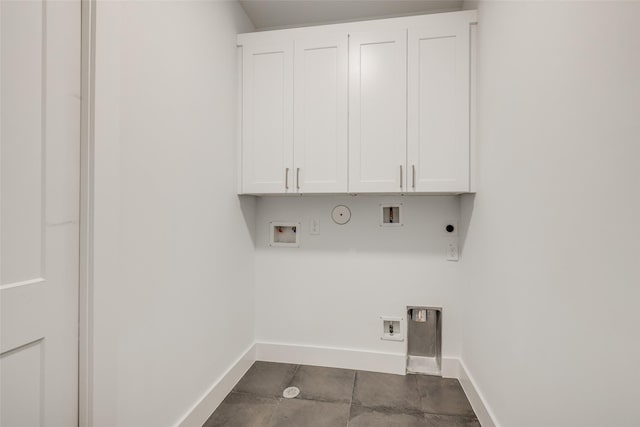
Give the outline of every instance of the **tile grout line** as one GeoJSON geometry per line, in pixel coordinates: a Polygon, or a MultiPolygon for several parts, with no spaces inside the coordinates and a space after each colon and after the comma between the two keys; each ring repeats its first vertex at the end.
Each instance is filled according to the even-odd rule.
{"type": "MultiPolygon", "coordinates": [[[[423,397],[421,392],[420,391],[419,382],[416,374],[411,374],[414,376],[415,386],[416,391],[418,394],[420,407],[419,409],[423,420],[426,420],[426,415],[425,417],[426,412],[424,410],[423,397]]],[[[428,390],[426,390],[426,394],[428,394],[428,390]]]]}
{"type": "Polygon", "coordinates": [[[341,400],[329,399],[318,397],[304,397],[300,395],[299,395],[292,399],[298,400],[302,400],[306,401],[317,402],[333,404],[349,404],[350,406],[350,401],[341,400]]]}
{"type": "MultiPolygon", "coordinates": [[[[284,385],[284,387],[285,389],[289,387],[294,386],[293,382],[297,374],[297,373],[302,365],[297,364],[296,363],[295,368],[291,376],[284,385]]],[[[284,396],[279,396],[282,397],[284,396]]]]}
{"type": "Polygon", "coordinates": [[[456,414],[437,412],[423,411],[419,412],[424,415],[432,415],[451,418],[459,418],[471,420],[477,420],[477,416],[473,416],[461,414],[456,414]]]}
{"type": "Polygon", "coordinates": [[[278,397],[277,402],[269,419],[268,423],[269,427],[273,426],[273,419],[278,408],[282,399],[283,398],[279,398],[278,397]]]}
{"type": "Polygon", "coordinates": [[[355,393],[355,387],[358,370],[354,370],[354,377],[352,385],[352,390],[351,397],[349,403],[348,410],[347,423],[347,427],[349,427],[351,416],[351,411],[353,402],[353,398],[355,393]]]}
{"type": "MultiPolygon", "coordinates": [[[[277,399],[277,402],[273,411],[269,419],[269,427],[277,427],[273,425],[274,418],[277,411],[280,405],[284,398],[281,392],[277,399]]],[[[296,374],[298,371],[301,365],[297,364],[296,364],[293,372],[291,376],[284,385],[285,389],[290,386],[294,379],[296,374]]]]}
{"type": "MultiPolygon", "coordinates": [[[[425,396],[423,397],[419,386],[418,375],[414,374],[415,378],[416,386],[420,400],[420,412],[424,418],[428,415],[445,416],[443,417],[460,418],[478,421],[477,415],[474,410],[473,416],[464,414],[455,414],[440,412],[436,412],[428,411],[424,410],[423,399],[427,399],[430,397],[430,393],[429,388],[425,388],[425,396]]],[[[440,377],[442,379],[444,378],[440,377]]]]}

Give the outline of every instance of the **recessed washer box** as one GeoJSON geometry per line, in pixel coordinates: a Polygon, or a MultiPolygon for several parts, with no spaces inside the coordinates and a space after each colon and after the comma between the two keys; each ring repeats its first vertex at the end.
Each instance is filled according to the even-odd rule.
{"type": "Polygon", "coordinates": [[[396,341],[404,341],[404,337],[403,324],[404,319],[401,317],[381,316],[380,318],[382,322],[382,331],[381,340],[396,341]]]}
{"type": "Polygon", "coordinates": [[[402,211],[403,208],[402,203],[397,203],[393,204],[380,204],[380,227],[399,227],[403,226],[402,217],[403,212],[402,211]]]}
{"type": "Polygon", "coordinates": [[[275,247],[299,247],[300,223],[296,222],[270,222],[269,225],[270,246],[275,247]]]}

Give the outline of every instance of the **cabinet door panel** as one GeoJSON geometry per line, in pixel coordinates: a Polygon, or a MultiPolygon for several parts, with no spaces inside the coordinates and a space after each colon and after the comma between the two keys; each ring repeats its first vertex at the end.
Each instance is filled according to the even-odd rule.
{"type": "Polygon", "coordinates": [[[406,37],[406,31],[383,32],[350,35],[349,47],[350,51],[349,112],[349,192],[401,192],[406,181],[406,37]]]}
{"type": "Polygon", "coordinates": [[[242,156],[243,160],[242,187],[243,193],[282,193],[293,190],[291,179],[293,155],[292,149],[293,139],[293,42],[243,46],[243,115],[242,156]],[[285,175],[289,168],[289,177],[285,175]]]}
{"type": "Polygon", "coordinates": [[[296,40],[294,70],[295,79],[294,88],[294,164],[296,172],[295,182],[297,191],[307,193],[347,192],[347,80],[348,76],[347,59],[347,35],[312,39],[296,40]]]}
{"type": "Polygon", "coordinates": [[[425,24],[422,29],[409,29],[409,83],[408,152],[408,166],[413,170],[410,178],[412,190],[422,192],[469,192],[469,22],[465,18],[436,17],[430,25],[425,24]]]}

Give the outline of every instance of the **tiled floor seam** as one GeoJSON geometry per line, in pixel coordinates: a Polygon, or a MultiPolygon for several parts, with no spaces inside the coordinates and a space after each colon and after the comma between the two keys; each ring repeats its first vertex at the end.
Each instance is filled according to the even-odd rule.
{"type": "Polygon", "coordinates": [[[352,390],[351,397],[349,401],[348,413],[347,422],[347,427],[349,427],[350,422],[351,418],[351,410],[353,402],[353,399],[355,391],[355,386],[358,370],[354,370],[354,376],[352,384],[352,390]]]}
{"type": "Polygon", "coordinates": [[[305,397],[300,395],[290,400],[299,400],[312,401],[326,403],[349,404],[347,405],[351,405],[349,401],[341,400],[332,400],[320,398],[315,398],[305,397]]]}
{"type": "Polygon", "coordinates": [[[414,379],[415,386],[415,390],[418,396],[419,400],[420,408],[420,412],[421,412],[423,416],[426,412],[421,409],[424,408],[423,397],[420,388],[417,376],[417,374],[411,374],[414,379]]]}
{"type": "Polygon", "coordinates": [[[268,426],[271,427],[273,426],[274,417],[283,398],[278,398],[277,397],[276,402],[274,409],[269,417],[268,426]]]}
{"type": "MultiPolygon", "coordinates": [[[[422,415],[427,413],[421,410],[416,410],[404,408],[397,408],[385,406],[375,405],[369,405],[357,404],[357,406],[371,410],[379,412],[391,413],[395,414],[418,415],[422,415]]],[[[438,414],[428,413],[431,415],[447,415],[445,414],[438,414]]]]}
{"type": "Polygon", "coordinates": [[[300,364],[296,364],[291,376],[285,384],[285,388],[293,386],[295,384],[292,384],[293,380],[295,379],[296,375],[299,370],[301,366],[300,364]]]}
{"type": "MultiPolygon", "coordinates": [[[[269,427],[276,427],[278,426],[274,426],[273,421],[274,423],[274,418],[279,407],[284,398],[281,394],[285,391],[283,389],[279,397],[276,397],[276,401],[277,401],[274,409],[269,418],[269,419],[268,423],[269,427]]],[[[295,376],[301,365],[297,364],[296,364],[293,372],[291,376],[288,380],[284,385],[285,388],[291,386],[291,383],[295,377],[295,376]]]]}
{"type": "Polygon", "coordinates": [[[456,414],[441,412],[440,412],[421,411],[422,414],[431,415],[432,415],[461,418],[472,420],[477,420],[477,416],[473,416],[465,414],[456,414]]]}
{"type": "Polygon", "coordinates": [[[232,390],[229,394],[229,395],[234,394],[248,395],[263,398],[277,400],[279,399],[278,396],[266,395],[244,391],[232,390]]]}
{"type": "Polygon", "coordinates": [[[271,414],[268,423],[269,427],[276,427],[272,425],[273,419],[278,408],[280,403],[283,399],[282,397],[272,396],[267,396],[259,394],[243,391],[237,391],[233,390],[228,394],[236,394],[252,396],[261,398],[266,399],[270,399],[275,401],[274,409],[271,414]]]}
{"type": "MultiPolygon", "coordinates": [[[[436,412],[420,410],[416,409],[404,408],[400,408],[387,406],[377,405],[367,405],[359,403],[355,406],[359,406],[368,409],[380,412],[385,412],[398,414],[417,415],[425,414],[430,415],[435,415],[453,417],[463,418],[470,419],[476,419],[477,417],[472,415],[455,413],[443,412],[436,412]]],[[[340,402],[334,402],[337,403],[342,403],[340,402]]]]}

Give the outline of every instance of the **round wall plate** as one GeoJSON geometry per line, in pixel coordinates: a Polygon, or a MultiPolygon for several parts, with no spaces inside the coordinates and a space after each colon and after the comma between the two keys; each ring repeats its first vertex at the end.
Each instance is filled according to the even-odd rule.
{"type": "Polygon", "coordinates": [[[341,225],[348,223],[351,217],[351,213],[348,207],[341,205],[337,205],[332,211],[332,218],[335,223],[341,225]]]}

